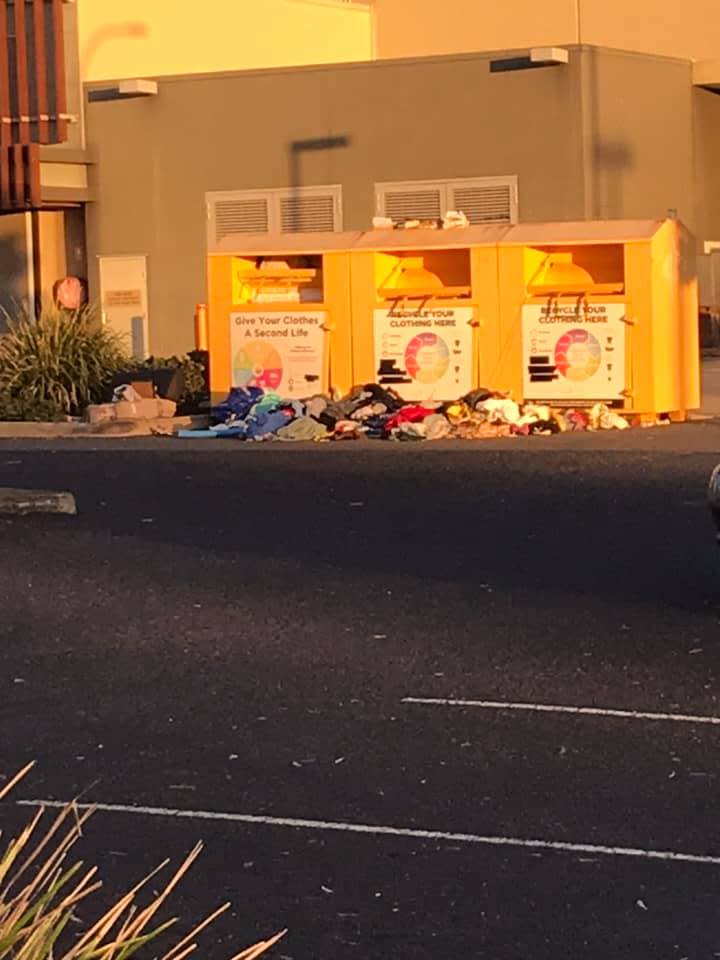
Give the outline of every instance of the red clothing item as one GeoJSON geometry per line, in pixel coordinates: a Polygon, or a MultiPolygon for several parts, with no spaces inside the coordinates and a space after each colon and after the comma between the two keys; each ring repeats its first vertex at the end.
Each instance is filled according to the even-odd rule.
{"type": "Polygon", "coordinates": [[[411,423],[422,422],[428,417],[437,412],[434,408],[426,408],[421,405],[409,405],[404,407],[388,420],[384,425],[384,432],[388,434],[402,423],[406,422],[411,423]]]}

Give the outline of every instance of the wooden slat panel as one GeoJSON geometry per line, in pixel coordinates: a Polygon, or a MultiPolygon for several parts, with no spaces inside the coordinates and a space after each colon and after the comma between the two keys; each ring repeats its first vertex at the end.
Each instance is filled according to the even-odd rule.
{"type": "MultiPolygon", "coordinates": [[[[45,0],[33,0],[33,14],[35,45],[35,66],[37,97],[37,108],[39,116],[50,114],[47,63],[46,58],[47,54],[45,39],[45,0]]],[[[38,141],[43,144],[50,144],[50,123],[46,120],[40,120],[38,124],[38,141]]]]}
{"type": "Polygon", "coordinates": [[[38,143],[55,143],[67,138],[67,120],[60,120],[59,115],[67,112],[65,73],[63,14],[61,0],[0,0],[0,116],[10,122],[0,122],[0,211],[14,211],[41,207],[40,160],[38,143]],[[14,55],[11,60],[8,54],[11,49],[14,55]]]}
{"type": "Polygon", "coordinates": [[[41,197],[39,145],[27,145],[15,144],[0,150],[0,211],[4,212],[24,210],[41,207],[41,197]]]}
{"type": "Polygon", "coordinates": [[[26,38],[25,11],[25,0],[15,0],[11,5],[11,12],[14,11],[16,59],[16,70],[17,98],[19,115],[14,140],[18,143],[28,143],[30,139],[30,126],[28,122],[19,118],[28,116],[30,112],[30,102],[28,80],[28,55],[26,38]]]}
{"type": "Polygon", "coordinates": [[[2,147],[0,150],[0,210],[5,211],[12,209],[12,198],[10,186],[10,169],[9,165],[10,159],[10,147],[2,147]]]}
{"type": "Polygon", "coordinates": [[[26,201],[33,209],[42,206],[41,193],[40,170],[40,148],[38,144],[32,144],[23,148],[24,156],[26,195],[26,201]]]}
{"type": "Polygon", "coordinates": [[[10,158],[10,178],[11,204],[14,209],[21,209],[24,205],[25,194],[24,185],[24,175],[23,150],[21,145],[16,144],[9,148],[10,158]]]}
{"type": "MultiPolygon", "coordinates": [[[[9,69],[7,52],[8,48],[7,23],[7,0],[0,0],[0,118],[9,117],[10,111],[9,78],[8,73],[9,69]]],[[[0,120],[0,148],[10,141],[10,128],[0,120]]]]}
{"type": "MultiPolygon", "coordinates": [[[[67,102],[64,45],[64,28],[63,21],[62,0],[51,0],[51,5],[55,54],[55,100],[53,112],[58,116],[67,113],[67,102]]],[[[68,139],[68,125],[67,120],[58,119],[56,126],[56,142],[62,142],[68,139]]]]}

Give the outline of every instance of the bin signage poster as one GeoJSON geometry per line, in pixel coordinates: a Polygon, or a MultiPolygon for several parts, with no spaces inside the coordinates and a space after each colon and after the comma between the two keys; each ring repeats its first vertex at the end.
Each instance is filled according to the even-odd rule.
{"type": "Polygon", "coordinates": [[[324,390],[325,333],[326,315],[325,311],[297,312],[290,313],[250,311],[230,313],[232,385],[240,387],[257,386],[267,391],[274,391],[289,399],[305,397],[324,390]]]}
{"type": "Polygon", "coordinates": [[[376,310],[374,316],[374,336],[376,375],[378,383],[394,390],[406,401],[446,401],[456,399],[473,389],[473,327],[474,311],[472,307],[439,307],[426,309],[396,308],[376,310]]]}
{"type": "Polygon", "coordinates": [[[609,400],[622,398],[626,386],[625,369],[626,306],[621,303],[583,303],[553,300],[543,303],[524,305],[522,318],[524,397],[531,400],[609,400]]]}

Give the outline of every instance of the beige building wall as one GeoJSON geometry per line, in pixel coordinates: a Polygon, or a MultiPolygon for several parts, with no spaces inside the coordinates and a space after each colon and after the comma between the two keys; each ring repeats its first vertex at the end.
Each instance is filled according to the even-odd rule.
{"type": "Polygon", "coordinates": [[[720,178],[720,96],[709,91],[697,89],[693,93],[695,117],[695,149],[696,179],[699,186],[696,217],[698,228],[698,234],[703,240],[720,244],[720,190],[717,185],[720,178]]]}
{"type": "Polygon", "coordinates": [[[619,51],[586,48],[582,53],[583,127],[587,169],[585,214],[588,218],[665,217],[671,209],[693,232],[698,228],[693,157],[693,103],[692,70],[690,62],[633,55],[619,51]]]}
{"type": "Polygon", "coordinates": [[[689,59],[717,59],[720,34],[720,4],[715,0],[622,0],[552,0],[544,4],[533,0],[505,0],[501,3],[481,0],[375,0],[377,55],[383,58],[432,55],[481,50],[519,49],[532,46],[583,43],[689,59]]]}
{"type": "Polygon", "coordinates": [[[575,24],[575,0],[554,0],[541,4],[534,0],[444,0],[440,3],[435,0],[375,0],[376,36],[376,51],[379,58],[426,56],[477,51],[506,50],[543,44],[564,44],[578,42],[575,24]]]}
{"type": "Polygon", "coordinates": [[[697,231],[700,242],[698,265],[701,304],[720,308],[720,191],[717,187],[720,168],[720,95],[698,88],[693,94],[695,125],[694,151],[698,189],[696,200],[696,219],[698,226],[697,231]]]}
{"type": "Polygon", "coordinates": [[[39,260],[39,274],[36,278],[39,287],[36,291],[36,295],[44,302],[51,302],[54,283],[67,275],[66,239],[65,232],[65,217],[63,211],[44,211],[37,214],[36,241],[39,245],[41,253],[39,260]]]}
{"type": "Polygon", "coordinates": [[[161,0],[78,0],[81,71],[85,81],[215,72],[307,64],[366,60],[372,58],[373,46],[372,20],[369,9],[361,6],[335,4],[330,0],[161,0]]]}
{"type": "Polygon", "coordinates": [[[715,0],[604,0],[580,0],[582,19],[582,42],[635,51],[693,60],[717,59],[720,36],[720,4],[715,0]]]}
{"type": "Polygon", "coordinates": [[[670,208],[702,239],[720,234],[720,212],[714,187],[718,150],[716,97],[697,101],[704,129],[694,158],[694,96],[689,62],[597,49],[571,48],[568,66],[492,73],[488,54],[168,79],[160,82],[157,98],[88,105],[88,137],[99,153],[99,163],[92,169],[98,202],[88,206],[90,255],[147,255],[151,352],[168,355],[192,347],[194,304],[205,299],[206,192],[283,187],[293,184],[292,143],[324,137],[348,138],[342,149],[310,151],[300,161],[300,186],[341,184],[345,230],[368,229],[374,212],[374,185],[379,182],[501,176],[518,177],[519,218],[523,222],[591,218],[664,218],[670,208]],[[254,106],[250,138],[243,122],[246,103],[254,106]],[[186,134],[191,117],[193,136],[186,134]]]}
{"type": "Polygon", "coordinates": [[[331,136],[348,137],[347,148],[305,153],[300,168],[301,185],[342,184],[344,229],[369,229],[374,212],[374,184],[385,181],[518,175],[520,219],[531,220],[580,218],[583,211],[583,176],[579,130],[578,67],[491,75],[487,56],[255,72],[234,75],[178,78],[161,81],[157,98],[111,103],[90,103],[87,110],[89,142],[98,149],[99,161],[93,172],[98,201],[88,207],[88,238],[91,261],[98,255],[140,254],[147,255],[151,353],[166,355],[192,347],[194,305],[206,298],[206,191],[287,187],[292,183],[292,142],[331,136]],[[253,104],[251,137],[243,120],[245,104],[253,104]],[[192,118],[193,135],[188,137],[188,118],[192,118]]]}

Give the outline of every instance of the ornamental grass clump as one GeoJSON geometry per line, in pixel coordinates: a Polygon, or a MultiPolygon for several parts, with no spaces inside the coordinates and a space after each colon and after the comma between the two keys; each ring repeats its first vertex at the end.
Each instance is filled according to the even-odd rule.
{"type": "Polygon", "coordinates": [[[95,310],[90,305],[72,312],[55,305],[45,305],[36,318],[21,312],[14,317],[5,312],[4,319],[7,332],[0,336],[0,418],[51,420],[80,415],[88,404],[99,401],[104,387],[115,372],[127,366],[128,359],[121,337],[98,323],[95,310]]]}
{"type": "MultiPolygon", "coordinates": [[[[81,862],[69,863],[69,855],[82,835],[82,827],[92,813],[70,804],[49,818],[46,809],[37,809],[19,835],[0,849],[0,960],[129,960],[136,955],[165,960],[184,960],[197,949],[197,936],[229,908],[229,904],[222,906],[161,954],[157,953],[155,940],[168,938],[177,920],[160,921],[156,918],[170,895],[197,858],[202,847],[196,846],[159,893],[154,891],[145,904],[141,902],[147,887],[167,866],[167,861],[129,891],[97,919],[86,923],[88,902],[101,886],[95,866],[88,868],[81,862]]],[[[254,960],[264,954],[282,938],[282,933],[237,954],[232,960],[254,960]]],[[[33,765],[29,765],[0,791],[1,802],[33,765]]]]}

